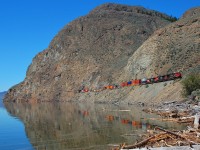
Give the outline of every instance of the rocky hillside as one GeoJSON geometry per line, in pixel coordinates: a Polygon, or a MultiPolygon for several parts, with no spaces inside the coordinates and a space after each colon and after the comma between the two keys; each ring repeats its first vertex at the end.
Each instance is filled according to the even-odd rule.
{"type": "Polygon", "coordinates": [[[156,31],[148,40],[144,42],[130,58],[127,65],[125,69],[127,74],[131,76],[136,74],[140,77],[149,76],[153,75],[154,76],[158,74],[163,75],[172,72],[176,71],[180,71],[184,72],[190,69],[194,69],[200,67],[200,9],[195,8],[185,13],[181,19],[175,22],[170,24],[167,26],[156,31]]]}
{"type": "MultiPolygon", "coordinates": [[[[178,71],[182,72],[184,76],[183,77],[192,72],[196,72],[200,73],[200,8],[195,8],[186,12],[181,19],[162,28],[154,32],[154,34],[140,46],[130,58],[126,67],[125,68],[125,77],[123,75],[122,78],[127,78],[136,77],[140,78],[149,77],[160,75],[164,75],[170,73],[178,71]]],[[[130,94],[131,98],[139,101],[143,101],[147,103],[150,101],[154,102],[158,101],[159,102],[168,100],[172,101],[182,99],[181,94],[182,87],[179,82],[177,82],[172,84],[168,83],[163,83],[151,86],[147,88],[142,89],[142,88],[137,89],[130,94]]]]}
{"type": "Polygon", "coordinates": [[[134,89],[133,87],[108,91],[104,91],[99,93],[80,94],[76,92],[84,86],[94,88],[98,88],[110,84],[119,83],[137,77],[151,76],[157,74],[164,74],[171,71],[181,70],[185,71],[191,69],[199,71],[199,54],[200,32],[199,15],[200,9],[197,8],[187,11],[179,21],[173,22],[174,19],[164,14],[141,7],[136,7],[113,4],[104,4],[91,11],[88,15],[77,19],[66,26],[61,30],[51,42],[48,48],[37,55],[33,60],[27,71],[26,79],[21,83],[11,88],[6,96],[5,101],[28,101],[32,102],[36,101],[75,100],[92,100],[100,102],[105,101],[130,101],[134,100],[156,98],[161,90],[174,89],[170,86],[152,85],[148,90],[143,87],[134,89]],[[150,94],[145,94],[141,94],[142,91],[150,94]]]}

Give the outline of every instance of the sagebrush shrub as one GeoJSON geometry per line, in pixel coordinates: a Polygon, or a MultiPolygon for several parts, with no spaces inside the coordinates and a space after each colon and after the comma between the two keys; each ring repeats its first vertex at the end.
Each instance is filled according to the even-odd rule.
{"type": "Polygon", "coordinates": [[[183,96],[186,96],[191,95],[192,92],[198,89],[200,89],[200,73],[194,73],[196,74],[191,74],[186,77],[186,78],[182,80],[183,90],[183,96]]]}

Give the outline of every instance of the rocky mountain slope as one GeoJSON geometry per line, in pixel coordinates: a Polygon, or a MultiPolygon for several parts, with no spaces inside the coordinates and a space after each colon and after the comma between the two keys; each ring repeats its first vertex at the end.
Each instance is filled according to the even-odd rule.
{"type": "MultiPolygon", "coordinates": [[[[160,84],[153,85],[148,88],[140,87],[130,87],[98,93],[93,93],[81,94],[76,92],[84,86],[92,88],[98,88],[110,84],[118,83],[138,77],[150,76],[158,74],[164,74],[171,71],[181,70],[190,72],[191,70],[199,71],[200,57],[199,47],[200,39],[200,23],[200,8],[195,8],[186,12],[180,20],[175,22],[173,18],[155,11],[149,10],[142,7],[136,7],[114,4],[104,4],[91,11],[88,15],[77,19],[66,26],[61,30],[51,42],[48,48],[37,55],[33,60],[27,71],[26,79],[21,83],[11,88],[6,96],[5,101],[28,101],[33,102],[38,101],[53,101],[57,100],[62,101],[77,100],[81,101],[85,100],[89,100],[101,102],[106,101],[119,101],[128,102],[136,100],[163,99],[160,93],[169,90],[177,89],[180,85],[176,82],[175,86],[171,84],[164,86],[160,84]]],[[[174,97],[179,97],[179,91],[174,97]]]]}
{"type": "Polygon", "coordinates": [[[194,10],[187,11],[180,20],[173,23],[163,28],[156,31],[148,40],[144,42],[130,58],[126,67],[126,73],[131,75],[136,74],[140,77],[155,75],[160,74],[160,75],[165,74],[176,71],[185,71],[191,68],[193,69],[200,66],[200,13],[199,15],[200,9],[195,8],[196,15],[191,15],[189,12],[194,10]]]}

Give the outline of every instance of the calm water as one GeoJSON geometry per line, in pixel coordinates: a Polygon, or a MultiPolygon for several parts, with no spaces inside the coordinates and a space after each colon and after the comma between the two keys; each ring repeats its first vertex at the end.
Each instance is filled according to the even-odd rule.
{"type": "Polygon", "coordinates": [[[8,114],[8,113],[5,108],[1,107],[0,108],[0,150],[32,150],[34,149],[30,143],[30,142],[26,135],[25,130],[24,124],[17,118],[8,114]]]}
{"type": "Polygon", "coordinates": [[[77,150],[94,149],[98,150],[111,149],[112,145],[124,143],[125,142],[131,144],[141,137],[149,129],[153,129],[155,125],[157,125],[167,129],[169,128],[178,129],[185,128],[175,123],[156,121],[147,118],[156,118],[157,116],[150,115],[142,112],[140,107],[120,106],[96,104],[90,104],[64,103],[54,103],[32,104],[33,105],[25,104],[18,104],[14,103],[10,104],[6,104],[6,108],[0,108],[0,150],[27,150],[31,149],[42,150],[77,150]]]}

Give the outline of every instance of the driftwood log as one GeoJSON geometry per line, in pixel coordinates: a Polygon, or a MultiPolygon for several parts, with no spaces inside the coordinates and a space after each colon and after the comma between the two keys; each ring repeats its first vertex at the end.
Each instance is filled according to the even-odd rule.
{"type": "Polygon", "coordinates": [[[165,134],[167,133],[162,133],[155,135],[148,138],[142,141],[135,144],[121,147],[121,148],[125,149],[129,149],[134,148],[141,147],[148,143],[151,139],[156,138],[158,136],[160,136],[165,134]]]}
{"type": "Polygon", "coordinates": [[[187,141],[190,146],[192,145],[196,145],[198,144],[194,142],[187,139],[187,138],[173,132],[167,130],[159,127],[156,127],[154,128],[165,132],[180,138],[187,141]]]}

